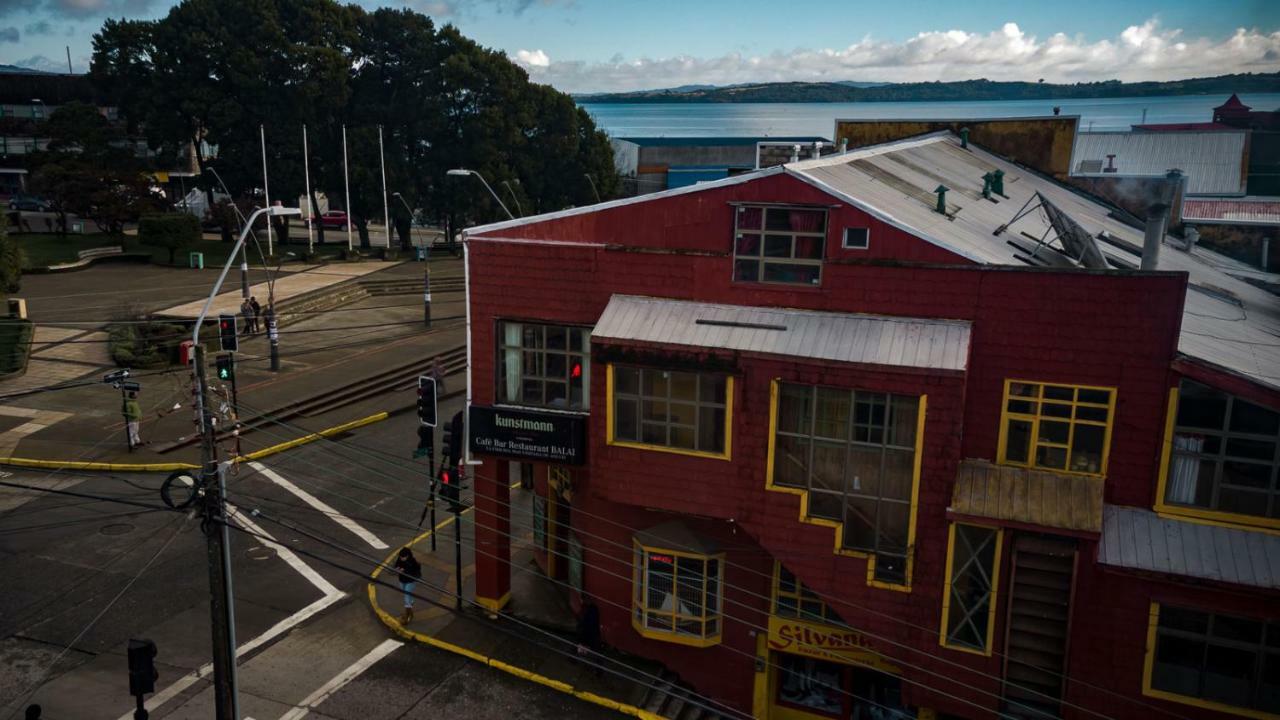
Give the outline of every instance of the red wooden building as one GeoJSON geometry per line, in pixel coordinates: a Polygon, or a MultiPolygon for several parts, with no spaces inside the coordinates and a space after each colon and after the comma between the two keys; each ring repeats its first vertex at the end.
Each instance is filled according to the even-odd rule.
{"type": "Polygon", "coordinates": [[[1171,237],[1147,247],[1155,270],[1141,271],[1144,234],[1082,195],[943,132],[667,192],[476,228],[466,234],[470,341],[470,445],[477,461],[477,596],[496,610],[510,602],[510,512],[512,472],[534,474],[533,531],[543,571],[565,584],[575,606],[592,599],[607,646],[661,662],[691,690],[761,718],[957,717],[1280,717],[1280,305],[1242,265],[1171,237]]]}

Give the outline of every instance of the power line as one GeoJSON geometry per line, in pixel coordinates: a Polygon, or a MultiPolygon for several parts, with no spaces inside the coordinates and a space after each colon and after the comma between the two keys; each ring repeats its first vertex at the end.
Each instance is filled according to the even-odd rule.
{"type": "MultiPolygon", "coordinates": [[[[487,628],[496,628],[507,635],[531,642],[541,648],[579,661],[632,682],[638,682],[635,678],[597,662],[584,659],[576,654],[576,643],[524,621],[505,615],[505,620],[538,633],[558,642],[574,645],[575,650],[573,654],[555,647],[532,640],[498,624],[489,623],[431,598],[425,597],[415,592],[408,592],[411,596],[447,611],[458,617],[482,624],[487,628]]],[[[387,571],[400,572],[378,560],[364,555],[358,551],[327,540],[299,528],[293,523],[273,519],[255,511],[253,515],[285,527],[334,549],[387,571]]],[[[293,551],[346,573],[359,577],[369,583],[404,592],[402,588],[374,577],[369,573],[351,568],[300,547],[292,547],[293,551]]],[[[750,716],[702,695],[690,692],[690,696],[706,700],[707,704],[692,700],[693,704],[717,714],[728,712],[746,719],[750,716]]],[[[634,669],[622,662],[593,651],[601,659],[621,666],[641,676],[664,682],[661,678],[634,669]]],[[[265,540],[270,538],[233,523],[224,523],[227,527],[250,536],[265,540]]],[[[418,583],[444,594],[450,594],[447,589],[419,577],[409,575],[418,583]]],[[[658,686],[641,681],[637,683],[667,695],[673,693],[658,686]]],[[[469,604],[479,609],[485,609],[474,601],[467,600],[469,604]]]]}
{"type": "Polygon", "coordinates": [[[175,540],[186,525],[189,518],[183,520],[170,536],[124,586],[80,631],[61,651],[43,671],[19,702],[15,703],[9,718],[12,719],[38,689],[48,674],[65,655],[128,591],[175,540]]]}
{"type": "MultiPolygon", "coordinates": [[[[1003,678],[943,657],[938,655],[930,655],[916,647],[905,644],[884,636],[862,631],[864,634],[895,646],[900,647],[908,651],[927,655],[953,667],[964,670],[1000,682],[1006,682],[1003,678]]],[[[1051,671],[1046,671],[1065,679],[1115,696],[1146,707],[1164,712],[1174,717],[1184,717],[1170,711],[1150,705],[1142,701],[1133,699],[1111,690],[1094,685],[1071,677],[1064,673],[1055,673],[1051,671]]],[[[938,635],[939,629],[916,624],[864,606],[847,600],[841,599],[839,603],[846,606],[892,619],[914,628],[923,630],[934,636],[938,635]]],[[[1075,707],[1085,712],[1105,717],[1095,711],[1074,704],[1062,699],[1056,699],[1030,688],[1023,688],[1028,692],[1039,695],[1071,707],[1075,707]]],[[[584,512],[579,509],[578,512],[584,516],[599,519],[627,530],[634,533],[639,530],[602,516],[584,512]]],[[[367,455],[384,455],[395,458],[395,462],[385,460],[381,461],[398,468],[403,466],[399,464],[400,458],[388,454],[371,448],[363,448],[363,452],[367,455]]],[[[772,597],[768,596],[737,586],[726,584],[725,587],[733,587],[746,595],[772,602],[772,597]]],[[[759,571],[739,564],[725,561],[726,566],[732,566],[772,580],[772,574],[759,571]]],[[[630,547],[600,536],[579,530],[577,532],[586,536],[602,540],[603,542],[623,548],[630,552],[630,547]]],[[[331,438],[324,438],[318,447],[336,448],[345,446],[331,438]]],[[[738,605],[747,609],[752,612],[756,612],[756,609],[739,601],[726,598],[726,602],[738,605]]],[[[474,477],[478,480],[483,480],[496,484],[496,480],[475,473],[474,477]]],[[[267,419],[274,423],[289,427],[289,423],[268,417],[267,419]]],[[[353,484],[369,489],[380,490],[375,488],[357,482],[353,484]]],[[[915,666],[895,658],[890,657],[890,659],[911,667],[915,666]]],[[[329,450],[336,455],[348,460],[352,459],[338,453],[334,450],[329,450]]],[[[505,505],[509,508],[513,505],[509,502],[503,503],[494,499],[498,504],[505,505]]],[[[1008,657],[1003,653],[999,653],[992,650],[997,656],[1008,657]]],[[[674,549],[694,550],[687,547],[675,547],[674,549]]],[[[991,695],[996,695],[988,691],[979,691],[991,695]]],[[[928,674],[932,671],[919,668],[928,674]]],[[[737,621],[742,622],[739,618],[729,617],[737,621]]],[[[1020,687],[1017,683],[1011,683],[1020,687]]],[[[386,512],[377,511],[382,514],[386,512]]],[[[755,629],[764,629],[758,627],[755,629]]]]}
{"type": "MultiPolygon", "coordinates": [[[[912,663],[905,661],[903,659],[885,655],[889,659],[908,667],[918,670],[926,674],[931,675],[940,679],[952,679],[945,676],[912,663]]],[[[876,635],[872,633],[863,633],[869,636],[877,638],[887,643],[907,649],[909,651],[940,659],[938,656],[931,655],[918,649],[890,639],[885,637],[876,635]]],[[[767,628],[749,622],[741,618],[725,612],[719,613],[725,618],[735,621],[755,631],[765,631],[767,634],[767,628]]],[[[985,712],[989,710],[988,709],[971,701],[968,701],[940,690],[933,688],[935,691],[953,698],[963,703],[968,704],[985,712]]],[[[972,669],[952,661],[946,661],[959,667],[970,671],[996,680],[1000,679],[977,670],[972,669]]],[[[758,594],[737,586],[722,582],[723,587],[731,587],[746,594],[751,594],[763,598],[765,597],[758,594]]],[[[725,602],[731,602],[747,609],[752,612],[757,612],[757,609],[738,601],[726,598],[725,602]]],[[[929,687],[922,682],[906,678],[899,678],[904,682],[920,685],[924,687],[929,687]]],[[[331,490],[328,491],[352,502],[356,502],[354,499],[331,490]]],[[[376,510],[378,512],[392,518],[408,527],[412,527],[402,521],[400,521],[384,511],[376,510]]],[[[1000,698],[998,694],[988,691],[979,690],[978,691],[993,697],[1000,698]]],[[[473,545],[475,551],[492,557],[496,557],[488,553],[484,553],[473,545]]],[[[1105,718],[1107,716],[1082,708],[1087,712],[1089,712],[1105,718]]],[[[616,573],[608,573],[625,579],[630,580],[629,576],[625,577],[616,573]]],[[[742,652],[730,646],[725,646],[729,651],[742,652]]],[[[504,533],[508,538],[517,539],[510,533],[504,533]]],[[[601,569],[598,565],[596,567],[607,574],[609,571],[601,569]]],[[[757,656],[748,653],[754,659],[757,656]]],[[[374,489],[367,486],[363,486],[369,489],[374,489]]],[[[592,536],[588,533],[583,533],[589,536],[592,536]]],[[[1029,689],[1028,692],[1036,692],[1029,689]]],[[[354,483],[358,485],[363,485],[360,483],[354,483]]],[[[510,507],[510,503],[506,504],[510,507]]],[[[629,607],[627,612],[630,612],[629,607]]],[[[771,601],[772,598],[767,599],[771,601]]]]}

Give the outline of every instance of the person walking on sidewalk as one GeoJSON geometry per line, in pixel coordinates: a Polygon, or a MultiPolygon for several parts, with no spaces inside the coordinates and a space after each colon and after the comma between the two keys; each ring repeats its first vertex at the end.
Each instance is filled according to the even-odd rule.
{"type": "Polygon", "coordinates": [[[421,574],[421,566],[407,545],[400,550],[393,567],[399,574],[398,578],[402,589],[404,609],[402,614],[399,618],[401,625],[408,625],[413,619],[413,590],[421,574]]]}
{"type": "Polygon", "coordinates": [[[249,301],[252,309],[252,323],[253,331],[255,334],[261,331],[260,323],[262,320],[262,307],[255,297],[251,297],[249,301]]]}
{"type": "Polygon", "coordinates": [[[253,310],[248,298],[245,298],[240,307],[240,311],[243,318],[243,324],[242,335],[250,335],[253,331],[253,310]]]}
{"type": "Polygon", "coordinates": [[[126,423],[130,453],[141,445],[140,434],[140,423],[142,412],[138,402],[136,391],[129,391],[122,405],[122,413],[126,423]]]}

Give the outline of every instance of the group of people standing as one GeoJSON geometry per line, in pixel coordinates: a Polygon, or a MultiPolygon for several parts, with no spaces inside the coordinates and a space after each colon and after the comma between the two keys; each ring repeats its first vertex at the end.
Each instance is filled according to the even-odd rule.
{"type": "Polygon", "coordinates": [[[249,297],[243,301],[240,310],[245,322],[244,334],[250,335],[257,334],[261,330],[260,321],[263,315],[263,311],[262,307],[255,297],[249,297]]]}

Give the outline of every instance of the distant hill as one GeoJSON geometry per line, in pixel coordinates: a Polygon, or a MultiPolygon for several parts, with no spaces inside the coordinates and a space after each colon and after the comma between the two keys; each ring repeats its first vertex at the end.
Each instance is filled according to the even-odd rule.
{"type": "Polygon", "coordinates": [[[45,71],[13,65],[4,64],[0,64],[0,74],[19,74],[44,75],[53,74],[45,71]]]}
{"type": "Polygon", "coordinates": [[[944,101],[1093,98],[1120,97],[1280,92],[1280,73],[1250,73],[1173,81],[1125,83],[1115,80],[1088,83],[1062,84],[1035,82],[977,80],[915,83],[793,82],[761,83],[714,87],[698,86],[619,93],[576,95],[575,99],[582,103],[734,103],[944,101]]]}

